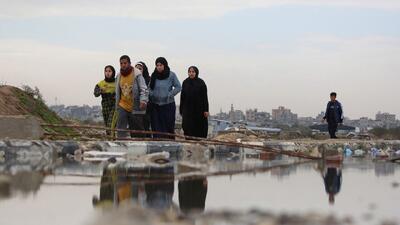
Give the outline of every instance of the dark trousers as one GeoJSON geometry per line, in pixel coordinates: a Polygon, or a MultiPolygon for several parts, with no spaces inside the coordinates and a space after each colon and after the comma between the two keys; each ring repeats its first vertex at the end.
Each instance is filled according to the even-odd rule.
{"type": "MultiPolygon", "coordinates": [[[[117,129],[128,129],[129,126],[129,130],[133,130],[134,125],[133,114],[120,107],[118,107],[118,114],[117,129]]],[[[118,131],[117,133],[117,137],[120,138],[125,138],[129,137],[129,132],[127,131],[118,131]]]]}
{"type": "MultiPolygon", "coordinates": [[[[151,117],[151,126],[153,131],[160,132],[175,134],[175,121],[176,107],[175,102],[172,103],[164,105],[160,105],[152,104],[151,117]]],[[[173,136],[157,135],[156,134],[152,136],[155,138],[165,138],[176,139],[173,136]]]]}
{"type": "Polygon", "coordinates": [[[338,124],[339,123],[328,123],[328,129],[330,136],[330,138],[337,138],[335,133],[337,132],[338,124]]]}
{"type": "MultiPolygon", "coordinates": [[[[133,130],[138,130],[149,131],[150,127],[150,115],[146,114],[134,114],[133,117],[133,130]]],[[[149,134],[133,134],[130,136],[135,137],[141,137],[145,138],[147,137],[151,137],[151,135],[149,134]]]]}

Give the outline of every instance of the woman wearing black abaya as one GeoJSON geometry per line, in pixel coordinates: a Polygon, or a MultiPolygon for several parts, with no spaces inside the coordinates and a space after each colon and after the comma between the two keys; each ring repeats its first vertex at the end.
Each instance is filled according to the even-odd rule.
{"type": "Polygon", "coordinates": [[[184,80],[182,87],[180,106],[180,113],[182,116],[182,126],[185,136],[189,136],[200,137],[206,138],[208,133],[208,124],[209,108],[207,92],[207,87],[204,81],[198,77],[199,71],[197,67],[191,66],[188,70],[189,77],[184,80]]]}

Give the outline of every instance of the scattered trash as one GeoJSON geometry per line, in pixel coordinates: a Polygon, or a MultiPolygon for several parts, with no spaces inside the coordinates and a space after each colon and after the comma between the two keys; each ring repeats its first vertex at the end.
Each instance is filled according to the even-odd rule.
{"type": "Polygon", "coordinates": [[[358,149],[354,151],[354,157],[361,157],[365,155],[365,151],[360,149],[358,149]]]}
{"type": "Polygon", "coordinates": [[[371,148],[371,152],[370,150],[371,154],[371,156],[375,157],[377,155],[378,151],[378,149],[376,148],[371,148]]]}
{"type": "Polygon", "coordinates": [[[170,162],[170,153],[168,152],[161,152],[159,153],[154,153],[145,155],[141,157],[139,157],[138,161],[140,161],[150,165],[162,165],[166,164],[170,162]]]}
{"type": "Polygon", "coordinates": [[[122,152],[110,152],[92,151],[87,151],[83,153],[83,158],[85,161],[89,161],[96,162],[113,160],[118,161],[123,161],[127,160],[125,158],[127,154],[128,153],[122,152]]]}
{"type": "Polygon", "coordinates": [[[118,160],[114,157],[112,157],[107,160],[107,161],[111,163],[116,163],[117,161],[118,160]]]}
{"type": "Polygon", "coordinates": [[[246,133],[236,132],[231,131],[229,132],[225,132],[220,134],[214,138],[214,140],[221,141],[239,142],[244,141],[246,142],[251,141],[260,141],[260,140],[257,135],[251,132],[250,133],[246,133]]]}
{"type": "Polygon", "coordinates": [[[346,147],[344,151],[344,155],[347,157],[352,156],[353,152],[350,148],[346,147]]]}
{"type": "Polygon", "coordinates": [[[373,157],[378,158],[384,158],[388,157],[388,154],[384,151],[381,149],[379,149],[373,148],[373,151],[371,151],[373,157]]]}

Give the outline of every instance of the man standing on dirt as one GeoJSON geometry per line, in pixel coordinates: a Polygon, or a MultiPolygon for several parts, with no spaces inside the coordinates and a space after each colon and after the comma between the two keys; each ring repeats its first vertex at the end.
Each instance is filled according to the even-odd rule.
{"type": "Polygon", "coordinates": [[[323,120],[324,121],[326,120],[328,124],[328,129],[330,136],[330,138],[336,139],[336,132],[338,128],[338,124],[344,123],[343,122],[343,111],[342,106],[340,102],[336,100],[337,94],[333,91],[330,95],[330,100],[327,105],[326,111],[323,120]]]}
{"type": "MultiPolygon", "coordinates": [[[[133,116],[132,112],[135,110],[145,110],[147,105],[148,99],[148,91],[146,83],[143,77],[141,72],[136,68],[131,66],[131,61],[128,55],[124,55],[120,57],[120,72],[117,76],[116,81],[116,109],[118,113],[117,128],[120,129],[127,129],[128,126],[131,131],[133,128],[133,116]]],[[[118,138],[126,138],[129,134],[128,132],[120,131],[116,133],[118,138]]]]}

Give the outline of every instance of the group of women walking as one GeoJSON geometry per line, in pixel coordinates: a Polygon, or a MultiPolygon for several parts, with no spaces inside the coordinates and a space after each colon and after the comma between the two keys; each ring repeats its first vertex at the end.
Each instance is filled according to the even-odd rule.
{"type": "MultiPolygon", "coordinates": [[[[176,74],[170,68],[167,60],[162,57],[156,58],[154,72],[150,75],[147,67],[144,62],[139,62],[132,66],[129,56],[124,55],[120,57],[120,70],[117,75],[113,66],[107,65],[104,69],[104,80],[102,80],[95,86],[94,93],[96,97],[102,96],[102,112],[105,126],[109,128],[116,128],[120,130],[116,133],[118,138],[124,138],[129,137],[129,132],[123,130],[127,129],[148,131],[151,130],[156,132],[174,134],[175,130],[176,107],[175,100],[175,96],[181,92],[179,111],[182,117],[182,126],[185,136],[198,137],[207,137],[208,127],[209,108],[206,83],[199,76],[199,69],[195,66],[188,67],[188,76],[181,84],[176,74]]],[[[173,136],[158,134],[151,135],[136,133],[130,133],[131,137],[174,138],[173,136]]],[[[111,131],[106,133],[110,135],[111,131]]]]}

